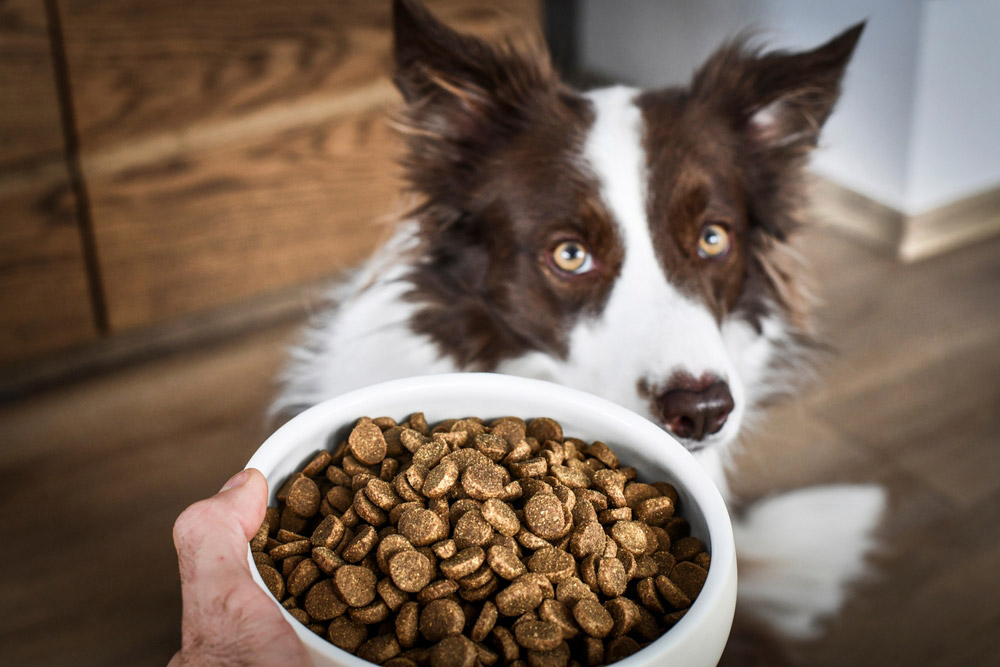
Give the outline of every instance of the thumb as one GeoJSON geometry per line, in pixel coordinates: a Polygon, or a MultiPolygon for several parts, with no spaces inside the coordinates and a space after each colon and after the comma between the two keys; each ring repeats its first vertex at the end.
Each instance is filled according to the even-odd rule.
{"type": "Polygon", "coordinates": [[[201,607],[222,590],[232,589],[245,580],[249,571],[247,556],[248,543],[263,521],[267,497],[267,481],[257,469],[245,469],[232,478],[215,496],[195,503],[182,512],[174,524],[173,537],[178,556],[182,593],[186,610],[191,605],[192,610],[201,607]]]}

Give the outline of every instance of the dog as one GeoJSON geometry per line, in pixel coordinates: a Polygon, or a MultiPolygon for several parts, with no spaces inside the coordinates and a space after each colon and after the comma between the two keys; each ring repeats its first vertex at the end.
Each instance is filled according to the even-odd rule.
{"type": "MultiPolygon", "coordinates": [[[[393,1],[395,83],[406,103],[397,124],[405,140],[404,177],[417,202],[381,250],[331,292],[331,306],[316,318],[289,362],[275,409],[291,413],[356,387],[399,377],[461,371],[488,371],[549,380],[603,396],[658,423],[695,455],[728,500],[727,470],[739,434],[770,400],[793,389],[805,371],[813,341],[808,294],[800,286],[800,268],[788,242],[802,223],[803,168],[839,95],[842,76],[864,26],[857,25],[806,53],[766,52],[740,38],[719,48],[685,86],[646,91],[619,86],[578,93],[560,81],[542,46],[489,43],[446,27],[414,0],[393,1]]],[[[790,638],[814,637],[823,619],[839,609],[850,583],[861,574],[885,500],[881,489],[870,485],[802,489],[753,504],[734,522],[740,563],[739,608],[790,638]]]]}

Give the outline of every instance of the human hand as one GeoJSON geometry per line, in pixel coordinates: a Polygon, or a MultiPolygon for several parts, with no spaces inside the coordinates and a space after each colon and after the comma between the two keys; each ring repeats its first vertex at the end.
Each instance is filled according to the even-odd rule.
{"type": "Polygon", "coordinates": [[[270,596],[253,581],[247,557],[248,542],[255,534],[263,520],[267,497],[267,481],[257,469],[247,469],[232,477],[215,496],[195,503],[183,511],[174,524],[173,537],[178,556],[182,596],[182,646],[167,667],[194,665],[223,665],[260,666],[280,664],[294,667],[311,665],[304,647],[270,596]]]}

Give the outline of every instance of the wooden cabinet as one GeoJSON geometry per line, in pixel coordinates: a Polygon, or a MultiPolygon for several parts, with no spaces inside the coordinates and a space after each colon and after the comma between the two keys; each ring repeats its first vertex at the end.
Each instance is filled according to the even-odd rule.
{"type": "MultiPolygon", "coordinates": [[[[399,145],[387,121],[399,98],[390,82],[390,3],[386,0],[214,0],[205,3],[186,0],[53,0],[0,1],[0,306],[4,330],[0,362],[23,359],[68,345],[166,323],[328,277],[364,258],[388,233],[392,216],[401,209],[396,158],[399,145]],[[72,138],[70,151],[65,151],[57,90],[61,90],[72,138]],[[52,52],[65,59],[64,79],[53,75],[52,52]],[[68,174],[79,174],[77,198],[68,174]],[[86,253],[81,238],[94,241],[86,253]]],[[[449,23],[484,35],[539,29],[539,1],[514,0],[498,5],[477,0],[430,0],[427,5],[449,23]]]]}

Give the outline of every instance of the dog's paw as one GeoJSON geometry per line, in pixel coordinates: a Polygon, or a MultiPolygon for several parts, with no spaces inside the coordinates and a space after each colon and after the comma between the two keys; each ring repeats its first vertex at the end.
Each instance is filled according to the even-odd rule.
{"type": "Polygon", "coordinates": [[[744,516],[733,523],[739,561],[740,577],[738,594],[743,608],[789,637],[802,639],[814,636],[819,632],[822,620],[839,610],[846,596],[849,586],[867,573],[866,559],[876,545],[874,532],[886,506],[886,494],[884,488],[874,485],[837,485],[806,488],[760,501],[750,506],[744,516]]]}

